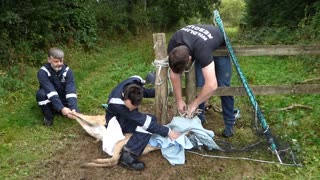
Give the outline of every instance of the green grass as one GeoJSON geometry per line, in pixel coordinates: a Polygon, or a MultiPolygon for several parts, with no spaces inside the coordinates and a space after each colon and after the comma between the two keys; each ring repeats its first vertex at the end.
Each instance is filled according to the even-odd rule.
{"type": "MultiPolygon", "coordinates": [[[[320,94],[312,95],[278,95],[256,96],[258,102],[264,113],[266,120],[275,136],[290,144],[291,147],[303,164],[303,168],[296,168],[280,166],[277,170],[271,168],[270,173],[265,173],[264,178],[286,179],[289,176],[298,179],[315,179],[319,178],[319,152],[318,148],[320,144],[320,128],[316,126],[320,116],[320,94]],[[298,108],[286,111],[274,111],[277,109],[290,106],[293,104],[298,104],[313,107],[309,109],[298,108]]],[[[319,57],[309,56],[293,56],[289,57],[239,57],[239,62],[242,70],[246,77],[250,86],[259,85],[288,85],[298,83],[308,79],[317,78],[320,74],[319,57]]],[[[247,105],[250,104],[247,97],[236,97],[236,106],[245,111],[247,105]]],[[[233,74],[233,85],[241,85],[240,81],[236,73],[233,74]]]]}
{"type": "MultiPolygon", "coordinates": [[[[78,127],[77,123],[59,116],[55,118],[55,125],[49,129],[42,126],[42,116],[35,100],[35,93],[38,87],[36,73],[39,67],[24,67],[23,76],[14,76],[20,73],[19,71],[13,72],[1,71],[0,80],[1,85],[0,114],[0,179],[22,179],[31,175],[42,160],[48,158],[57,151],[66,147],[69,140],[79,136],[71,130],[78,127]],[[5,80],[10,80],[11,84],[4,85],[5,80]]],[[[132,75],[139,75],[143,77],[154,68],[151,64],[154,59],[152,36],[151,34],[144,38],[137,38],[124,43],[110,41],[93,52],[85,53],[77,49],[66,49],[66,63],[74,69],[79,96],[79,107],[84,114],[101,114],[105,111],[99,106],[106,101],[109,92],[120,81],[132,75]]],[[[264,179],[274,178],[279,179],[285,179],[290,176],[296,179],[316,179],[320,177],[319,168],[320,154],[319,150],[320,144],[320,130],[317,126],[320,115],[320,94],[316,95],[289,95],[257,96],[258,100],[272,129],[273,133],[290,140],[296,151],[303,160],[303,168],[296,168],[281,166],[269,166],[261,176],[264,179]],[[287,107],[294,103],[307,105],[313,108],[312,110],[304,109],[296,109],[289,111],[274,112],[273,109],[287,107]]],[[[319,57],[312,57],[305,56],[301,57],[239,57],[240,65],[250,85],[271,85],[292,84],[307,79],[319,77],[320,72],[319,57]]],[[[245,97],[236,97],[236,105],[241,108],[246,109],[250,104],[245,97]]],[[[233,84],[236,85],[240,83],[234,71],[233,84]]]]}

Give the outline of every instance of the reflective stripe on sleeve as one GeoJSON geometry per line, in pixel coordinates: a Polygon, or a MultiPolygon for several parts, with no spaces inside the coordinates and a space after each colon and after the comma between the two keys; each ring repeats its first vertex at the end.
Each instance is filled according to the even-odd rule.
{"type": "Polygon", "coordinates": [[[147,134],[153,134],[147,131],[142,127],[141,126],[137,126],[135,131],[147,134]]]}
{"type": "Polygon", "coordinates": [[[146,114],[146,119],[144,125],[142,126],[144,129],[148,129],[149,125],[150,127],[151,121],[151,116],[147,115],[146,114]]]}
{"type": "Polygon", "coordinates": [[[140,79],[141,83],[144,84],[147,82],[143,79],[141,79],[143,78],[137,75],[133,75],[135,76],[131,76],[130,78],[136,78],[140,79]]]}
{"type": "Polygon", "coordinates": [[[45,105],[51,102],[51,101],[47,99],[48,100],[40,101],[39,100],[38,105],[41,105],[39,106],[44,105],[45,105]]]}
{"type": "Polygon", "coordinates": [[[67,98],[73,98],[71,97],[77,98],[77,94],[73,93],[69,93],[71,94],[67,94],[66,97],[67,98]]]}
{"type": "Polygon", "coordinates": [[[49,93],[48,92],[47,97],[50,99],[52,96],[57,95],[59,94],[55,91],[53,91],[49,93]]]}
{"type": "Polygon", "coordinates": [[[119,98],[111,98],[109,102],[111,104],[120,104],[124,105],[125,104],[123,100],[119,98]]]}

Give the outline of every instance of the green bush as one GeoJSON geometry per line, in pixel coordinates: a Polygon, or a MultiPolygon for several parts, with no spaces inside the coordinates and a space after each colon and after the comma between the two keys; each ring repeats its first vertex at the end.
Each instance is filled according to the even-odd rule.
{"type": "Polygon", "coordinates": [[[43,1],[36,1],[32,0],[22,1],[12,0],[14,1],[5,1],[0,6],[0,16],[2,17],[0,21],[0,47],[1,47],[0,62],[1,66],[8,67],[19,63],[32,64],[39,64],[39,54],[45,52],[49,47],[61,44],[71,45],[80,44],[87,48],[92,48],[97,40],[96,30],[97,28],[95,17],[90,4],[88,0],[56,1],[51,1],[47,0],[43,1]]]}
{"type": "Polygon", "coordinates": [[[246,4],[244,0],[224,0],[218,10],[220,15],[223,19],[225,26],[237,27],[239,25],[244,23],[243,21],[245,14],[245,12],[246,4]]]}

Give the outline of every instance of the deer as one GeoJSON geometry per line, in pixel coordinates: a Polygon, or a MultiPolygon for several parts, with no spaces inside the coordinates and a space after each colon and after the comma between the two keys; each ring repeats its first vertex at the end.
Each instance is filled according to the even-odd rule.
{"type": "MultiPolygon", "coordinates": [[[[107,132],[107,128],[105,126],[106,122],[105,117],[104,115],[87,115],[76,112],[72,112],[73,117],[89,135],[96,139],[95,142],[104,141],[104,136],[105,136],[107,132]]],[[[110,158],[96,159],[92,160],[92,162],[88,162],[81,165],[83,167],[111,167],[117,165],[119,161],[122,148],[128,141],[132,135],[132,133],[124,133],[124,138],[116,142],[113,148],[112,156],[110,158]]],[[[143,155],[153,151],[161,149],[159,147],[155,147],[148,144],[145,148],[142,154],[143,155]]]]}

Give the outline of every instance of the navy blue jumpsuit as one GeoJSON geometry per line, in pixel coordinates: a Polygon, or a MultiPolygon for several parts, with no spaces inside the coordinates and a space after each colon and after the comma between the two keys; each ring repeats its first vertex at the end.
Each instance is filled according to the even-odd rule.
{"type": "Polygon", "coordinates": [[[39,89],[36,94],[36,99],[43,112],[46,119],[49,120],[53,120],[54,114],[56,112],[61,112],[62,108],[67,107],[78,112],[79,112],[77,105],[77,98],[75,81],[74,76],[72,70],[68,66],[64,64],[61,70],[56,71],[51,67],[50,62],[41,67],[37,74],[37,77],[40,85],[39,89]]]}
{"type": "Polygon", "coordinates": [[[108,98],[108,107],[106,111],[106,123],[115,116],[119,123],[122,129],[122,133],[133,133],[132,137],[129,140],[125,146],[130,152],[138,156],[141,155],[144,149],[148,143],[152,133],[158,134],[164,137],[168,135],[169,131],[168,127],[157,124],[157,120],[156,117],[150,114],[145,114],[138,111],[138,108],[132,111],[129,110],[125,105],[124,100],[122,94],[124,91],[125,86],[129,85],[134,83],[141,86],[144,90],[144,98],[151,98],[155,96],[155,89],[147,89],[143,87],[144,81],[140,76],[132,76],[119,84],[113,89],[108,98]]]}

